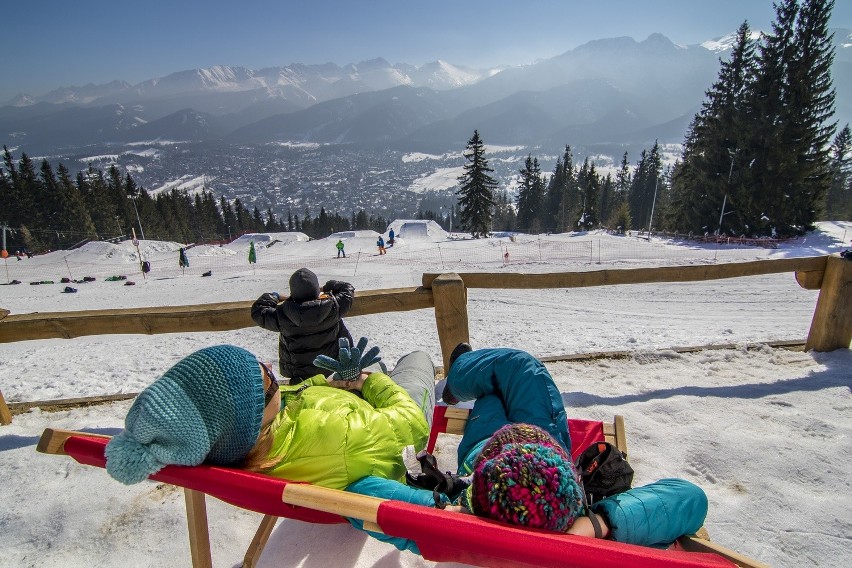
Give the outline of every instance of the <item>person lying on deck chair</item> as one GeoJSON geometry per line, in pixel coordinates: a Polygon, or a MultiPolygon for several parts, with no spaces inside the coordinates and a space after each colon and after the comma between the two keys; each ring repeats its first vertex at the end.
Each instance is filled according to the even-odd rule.
{"type": "Polygon", "coordinates": [[[138,483],[170,464],[192,466],[206,463],[244,468],[289,480],[308,482],[338,490],[371,473],[392,480],[404,480],[406,471],[401,451],[410,444],[421,450],[427,443],[434,404],[434,367],[428,354],[416,351],[402,357],[389,375],[383,372],[362,372],[363,368],[382,362],[376,346],[365,352],[367,340],[363,337],[356,348],[342,338],[339,360],[318,356],[317,363],[335,372],[328,380],[320,373],[295,386],[279,385],[272,371],[243,348],[226,345],[204,348],[182,359],[138,395],[126,416],[124,431],[113,438],[106,447],[106,469],[112,477],[126,484],[138,483]]]}
{"type": "MultiPolygon", "coordinates": [[[[695,533],[702,525],[708,509],[707,497],[700,488],[685,480],[665,479],[611,496],[593,504],[586,511],[583,495],[571,458],[571,445],[565,409],[559,391],[545,366],[531,355],[519,350],[501,348],[473,350],[463,342],[451,354],[450,367],[442,397],[446,404],[475,400],[458,449],[459,475],[469,475],[469,484],[451,506],[447,496],[375,476],[366,477],[350,485],[348,491],[473,514],[511,524],[655,547],[666,547],[682,535],[695,533]]],[[[415,542],[370,532],[377,539],[392,543],[398,548],[418,552],[415,542]]],[[[363,523],[350,518],[352,524],[363,530],[363,523]]]]}

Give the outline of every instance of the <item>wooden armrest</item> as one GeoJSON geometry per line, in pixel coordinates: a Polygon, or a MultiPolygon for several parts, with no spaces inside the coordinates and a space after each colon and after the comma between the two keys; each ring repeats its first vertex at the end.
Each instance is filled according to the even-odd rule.
{"type": "Polygon", "coordinates": [[[703,526],[695,535],[687,535],[679,538],[678,542],[685,551],[695,552],[714,553],[732,562],[742,568],[770,568],[769,565],[743,555],[709,540],[709,535],[703,526]]]}
{"type": "Polygon", "coordinates": [[[45,428],[40,438],[36,448],[37,452],[54,455],[66,455],[64,449],[64,445],[67,439],[72,436],[80,436],[102,438],[112,438],[110,436],[79,431],[45,428]]]}

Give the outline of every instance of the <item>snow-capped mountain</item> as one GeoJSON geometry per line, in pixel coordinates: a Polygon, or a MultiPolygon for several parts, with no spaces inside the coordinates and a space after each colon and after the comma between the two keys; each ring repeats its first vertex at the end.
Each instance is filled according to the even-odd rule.
{"type": "MultiPolygon", "coordinates": [[[[702,42],[700,45],[709,51],[721,54],[726,52],[732,49],[736,40],[736,33],[732,33],[727,35],[702,42]]],[[[763,32],[756,30],[751,30],[750,37],[754,41],[758,41],[760,38],[763,32]]]]}
{"type": "MultiPolygon", "coordinates": [[[[475,128],[480,130],[492,144],[522,144],[560,147],[564,144],[609,144],[682,141],[687,126],[717,75],[720,60],[732,46],[733,34],[695,45],[677,45],[659,33],[640,41],[627,37],[594,40],[564,53],[529,65],[493,70],[474,70],[438,60],[418,67],[379,58],[341,66],[331,63],[320,65],[293,64],[256,70],[237,66],[219,66],[181,71],[132,85],[120,82],[58,89],[42,97],[18,97],[12,105],[0,106],[0,138],[30,153],[41,153],[67,146],[160,139],[246,143],[289,142],[373,144],[438,151],[464,143],[475,128]]],[[[852,120],[852,37],[849,30],[834,30],[836,51],[833,75],[837,96],[837,120],[841,125],[852,120]]]]}
{"type": "Polygon", "coordinates": [[[273,67],[257,70],[236,66],[217,66],[176,72],[164,77],[147,80],[135,85],[117,81],[102,85],[87,85],[83,87],[62,87],[42,96],[21,95],[14,101],[15,107],[39,102],[93,104],[141,102],[176,96],[185,96],[193,94],[262,92],[266,97],[291,98],[309,104],[368,90],[373,91],[404,85],[418,87],[423,86],[438,90],[451,89],[471,84],[492,74],[491,70],[473,70],[438,61],[417,67],[405,64],[392,65],[381,58],[339,66],[334,64],[312,65],[293,64],[283,67],[273,67]]]}

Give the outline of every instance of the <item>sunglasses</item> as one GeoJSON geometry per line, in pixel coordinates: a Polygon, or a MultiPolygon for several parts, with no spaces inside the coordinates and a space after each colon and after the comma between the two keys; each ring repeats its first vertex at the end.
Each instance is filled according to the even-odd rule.
{"type": "Polygon", "coordinates": [[[266,390],[264,394],[264,406],[268,405],[268,404],[275,394],[276,391],[280,390],[279,384],[274,374],[270,368],[264,363],[260,362],[260,365],[263,371],[270,381],[270,385],[266,390]]]}

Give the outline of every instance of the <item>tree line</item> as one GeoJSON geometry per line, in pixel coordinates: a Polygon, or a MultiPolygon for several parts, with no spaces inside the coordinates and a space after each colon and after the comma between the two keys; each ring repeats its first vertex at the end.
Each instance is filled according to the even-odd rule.
{"type": "Polygon", "coordinates": [[[464,152],[467,160],[457,193],[464,229],[476,238],[497,229],[536,233],[546,231],[562,232],[603,227],[614,229],[662,230],[685,233],[783,237],[804,234],[819,219],[852,219],[852,138],[848,124],[833,138],[834,92],[830,72],[833,55],[828,23],[834,0],[778,1],[772,33],[755,40],[746,21],[739,27],[730,59],[721,63],[718,79],[707,92],[705,101],[689,126],[680,159],[670,168],[663,168],[658,144],[643,152],[631,170],[625,153],[615,173],[602,175],[588,158],[576,167],[568,145],[549,178],[542,174],[538,159],[529,154],[519,174],[516,198],[512,200],[491,176],[480,132],[475,131],[464,152]]]}
{"type": "Polygon", "coordinates": [[[370,229],[383,233],[388,225],[385,219],[360,210],[345,218],[336,212],[329,214],[323,207],[315,218],[307,207],[301,215],[288,212],[286,218],[278,218],[269,207],[263,215],[257,206],[251,211],[238,198],[229,203],[223,196],[217,200],[211,191],[204,189],[192,195],[188,191],[173,189],[152,195],[134,181],[129,172],[123,175],[114,164],[105,173],[92,167],[73,176],[61,162],[55,170],[47,160],[43,160],[36,172],[36,164],[24,153],[17,162],[4,145],[3,167],[0,171],[0,203],[3,207],[0,222],[8,227],[7,246],[14,252],[18,250],[37,252],[71,247],[88,240],[126,240],[134,234],[139,238],[187,243],[222,242],[250,232],[300,231],[314,238],[324,237],[336,231],[370,229]]]}
{"type": "Polygon", "coordinates": [[[635,166],[631,168],[626,151],[615,173],[602,174],[587,156],[581,165],[575,165],[571,145],[566,145],[549,177],[542,173],[538,158],[528,154],[523,167],[519,170],[516,196],[511,198],[507,189],[498,190],[498,182],[490,175],[492,171],[485,156],[485,144],[476,130],[464,153],[468,161],[459,180],[459,205],[462,227],[475,238],[486,236],[494,231],[515,231],[532,233],[582,231],[604,227],[622,231],[646,227],[650,224],[656,193],[662,194],[671,169],[663,170],[659,144],[655,143],[650,150],[643,150],[635,166]]]}

